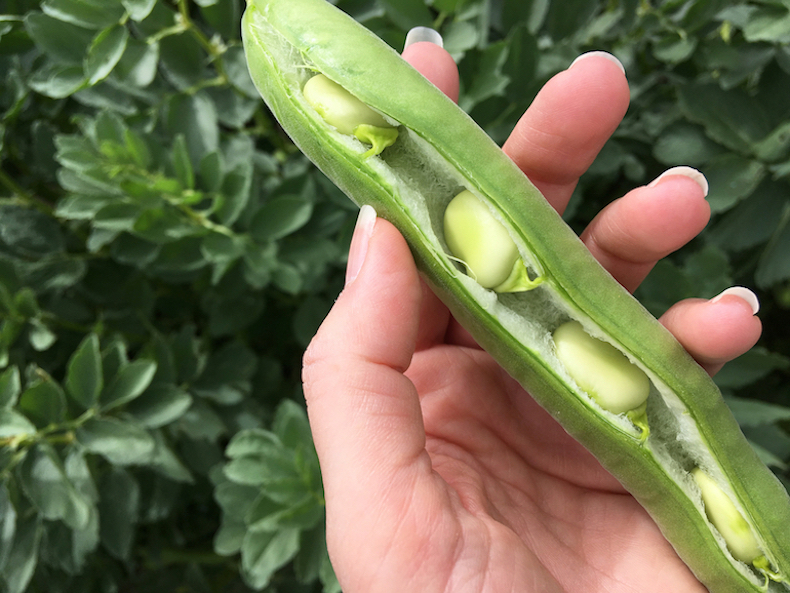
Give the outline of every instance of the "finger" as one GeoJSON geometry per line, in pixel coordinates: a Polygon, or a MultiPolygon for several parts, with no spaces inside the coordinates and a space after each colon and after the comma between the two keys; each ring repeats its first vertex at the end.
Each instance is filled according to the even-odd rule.
{"type": "Polygon", "coordinates": [[[649,185],[634,190],[610,204],[599,213],[583,232],[581,238],[598,261],[624,286],[631,291],[635,290],[657,261],[680,248],[702,231],[710,218],[710,208],[705,198],[707,194],[707,183],[701,173],[689,167],[678,167],[669,170],[649,185]]]}
{"type": "Polygon", "coordinates": [[[564,210],[580,176],[585,172],[621,121],[628,107],[630,95],[627,81],[622,66],[612,55],[601,52],[592,52],[577,59],[569,69],[554,76],[541,90],[514,129],[503,149],[542,192],[549,202],[560,212],[564,210]]]}
{"type": "MultiPolygon", "coordinates": [[[[418,396],[413,385],[403,374],[414,352],[421,301],[421,286],[412,257],[402,236],[387,221],[374,219],[374,224],[357,224],[368,228],[368,237],[355,233],[349,260],[350,280],[305,353],[303,373],[304,388],[315,445],[321,462],[327,505],[334,521],[351,523],[359,518],[353,516],[373,500],[381,501],[382,505],[399,504],[391,498],[398,492],[390,487],[400,473],[411,471],[424,452],[425,436],[418,396]]],[[[366,206],[360,218],[360,223],[373,210],[366,206]]]]}
{"type": "Polygon", "coordinates": [[[418,27],[409,32],[404,50],[402,54],[403,58],[454,101],[458,102],[459,90],[459,76],[457,67],[452,57],[441,45],[441,37],[436,31],[422,27],[418,27]]]}
{"type": "Polygon", "coordinates": [[[762,327],[759,319],[756,315],[759,309],[759,302],[755,294],[743,287],[733,287],[710,300],[692,299],[681,301],[667,311],[660,320],[675,336],[692,357],[712,375],[719,371],[725,363],[745,353],[756,343],[760,336],[762,327]]]}

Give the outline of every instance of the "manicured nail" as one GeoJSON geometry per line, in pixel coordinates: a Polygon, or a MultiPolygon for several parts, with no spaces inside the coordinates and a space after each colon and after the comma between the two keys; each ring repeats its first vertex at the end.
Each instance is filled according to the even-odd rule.
{"type": "Polygon", "coordinates": [[[572,62],[569,68],[571,68],[580,61],[587,58],[596,56],[604,58],[608,60],[617,65],[624,74],[626,74],[625,68],[620,60],[610,53],[603,51],[591,51],[580,55],[572,62]]]}
{"type": "Polygon", "coordinates": [[[740,298],[748,303],[750,306],[754,315],[758,313],[760,308],[760,304],[757,296],[748,288],[740,286],[736,286],[727,289],[709,301],[714,303],[720,300],[725,296],[731,295],[740,298]]]}
{"type": "Polygon", "coordinates": [[[649,184],[648,187],[654,187],[660,183],[665,177],[676,175],[688,177],[697,183],[702,189],[706,197],[708,195],[709,187],[708,182],[704,175],[698,170],[688,166],[676,166],[667,170],[649,184]]]}
{"type": "Polygon", "coordinates": [[[435,30],[428,27],[419,26],[411,29],[407,34],[404,45],[404,50],[411,45],[420,42],[429,42],[439,46],[439,47],[443,47],[443,37],[435,30]]]}
{"type": "Polygon", "coordinates": [[[377,217],[376,212],[372,206],[368,205],[364,205],[360,210],[356,223],[350,247],[346,273],[346,286],[352,282],[358,275],[364,262],[368,249],[369,241],[373,231],[377,217]]]}

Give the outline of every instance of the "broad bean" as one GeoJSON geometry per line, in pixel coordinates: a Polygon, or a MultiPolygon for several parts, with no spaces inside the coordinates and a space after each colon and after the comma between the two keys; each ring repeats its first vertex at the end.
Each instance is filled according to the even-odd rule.
{"type": "Polygon", "coordinates": [[[530,290],[541,283],[540,277],[532,280],[515,244],[504,225],[496,219],[489,208],[469,190],[464,190],[452,199],[445,210],[444,219],[444,237],[451,254],[459,260],[474,279],[484,288],[490,288],[497,292],[516,292],[530,290]]]}
{"type": "Polygon", "coordinates": [[[363,154],[363,158],[377,155],[397,140],[398,132],[396,127],[391,125],[380,115],[339,85],[322,74],[317,74],[308,80],[302,91],[307,102],[315,108],[325,121],[336,128],[341,134],[352,135],[364,143],[373,145],[363,154]]]}

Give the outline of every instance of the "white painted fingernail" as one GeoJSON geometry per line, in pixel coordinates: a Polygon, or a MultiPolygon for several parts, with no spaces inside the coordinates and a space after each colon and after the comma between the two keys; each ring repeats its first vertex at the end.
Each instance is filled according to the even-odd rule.
{"type": "Polygon", "coordinates": [[[624,74],[626,74],[625,69],[621,61],[612,54],[604,51],[591,51],[582,54],[575,59],[568,68],[571,68],[580,61],[587,58],[592,57],[601,57],[606,59],[617,65],[624,74]]]}
{"type": "Polygon", "coordinates": [[[709,191],[709,186],[706,177],[698,170],[688,166],[677,166],[669,169],[664,172],[651,182],[647,187],[654,187],[660,183],[665,177],[676,175],[688,177],[697,183],[702,189],[706,197],[709,191]]]}
{"type": "Polygon", "coordinates": [[[346,274],[346,286],[352,282],[358,275],[364,262],[377,217],[377,213],[373,207],[369,205],[363,205],[359,212],[354,231],[349,252],[346,274]]]}
{"type": "Polygon", "coordinates": [[[736,286],[727,289],[709,301],[714,303],[720,300],[725,296],[731,295],[740,298],[745,301],[750,305],[754,315],[758,314],[760,307],[759,298],[748,288],[740,286],[736,286]]]}
{"type": "Polygon", "coordinates": [[[439,47],[443,47],[443,37],[435,30],[428,27],[419,26],[411,29],[407,34],[404,45],[404,50],[411,45],[420,42],[429,42],[439,46],[439,47]]]}

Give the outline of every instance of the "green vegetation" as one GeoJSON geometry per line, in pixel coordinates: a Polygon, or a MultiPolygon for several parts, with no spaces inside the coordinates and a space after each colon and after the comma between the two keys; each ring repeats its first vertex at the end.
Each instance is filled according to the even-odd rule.
{"type": "MultiPolygon", "coordinates": [[[[6,0],[0,24],[0,591],[78,592],[143,590],[248,591],[337,591],[323,542],[323,492],[298,387],[301,353],[342,286],[344,263],[355,207],[293,147],[263,105],[248,76],[238,30],[244,3],[231,0],[6,0]]],[[[790,104],[790,10],[782,2],[519,0],[338,0],[337,4],[398,49],[411,26],[432,25],[441,31],[462,72],[461,104],[500,144],[542,84],[584,50],[607,49],[624,62],[632,89],[632,106],[624,122],[583,179],[565,217],[579,231],[604,204],[673,165],[692,165],[704,171],[711,185],[712,222],[699,239],[658,266],[636,294],[655,315],[686,296],[711,297],[735,283],[753,287],[760,297],[765,334],[757,348],[725,368],[715,379],[761,458],[789,485],[790,441],[790,104]]]]}

